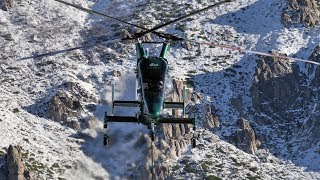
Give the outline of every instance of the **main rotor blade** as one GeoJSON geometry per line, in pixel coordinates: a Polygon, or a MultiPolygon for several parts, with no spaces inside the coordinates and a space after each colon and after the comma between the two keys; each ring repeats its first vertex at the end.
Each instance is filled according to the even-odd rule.
{"type": "Polygon", "coordinates": [[[142,27],[135,24],[130,23],[122,20],[105,14],[92,10],[76,5],[62,0],[53,0],[59,2],[66,5],[71,6],[78,9],[83,11],[86,12],[102,16],[107,18],[112,19],[119,22],[132,26],[142,29],[147,30],[149,29],[142,27]]]}
{"type": "MultiPolygon", "coordinates": [[[[184,16],[180,17],[176,19],[163,24],[157,26],[153,28],[140,33],[137,33],[136,38],[138,38],[148,33],[150,33],[164,27],[169,25],[183,20],[189,17],[200,13],[208,10],[218,6],[224,4],[228,2],[232,2],[235,0],[226,0],[219,2],[215,4],[209,6],[205,8],[192,12],[191,13],[184,16]]],[[[179,40],[181,40],[180,38],[179,40]]]]}
{"type": "MultiPolygon", "coordinates": [[[[129,25],[143,30],[149,30],[149,29],[142,26],[137,25],[132,23],[127,22],[117,18],[107,15],[103,13],[88,9],[71,3],[65,2],[67,1],[59,0],[53,0],[60,3],[73,7],[83,11],[86,12],[102,16],[103,17],[104,17],[115,20],[116,21],[129,25]]],[[[173,35],[159,32],[154,31],[154,32],[151,33],[158,35],[158,36],[163,38],[168,39],[180,40],[180,39],[173,35]]],[[[126,38],[129,39],[137,39],[135,38],[126,38]]],[[[138,37],[142,37],[143,35],[142,35],[138,37]]],[[[143,34],[145,35],[146,34],[148,33],[143,34]]]]}
{"type": "Polygon", "coordinates": [[[122,39],[119,38],[117,39],[106,41],[94,43],[87,45],[83,46],[79,46],[71,48],[60,50],[50,52],[39,54],[37,54],[32,56],[24,57],[16,60],[18,61],[30,59],[41,58],[39,57],[49,56],[53,56],[59,54],[68,52],[73,51],[79,49],[89,48],[95,46],[103,44],[106,44],[120,42],[122,39]]]}
{"type": "Polygon", "coordinates": [[[271,57],[284,59],[285,60],[298,61],[312,64],[319,65],[320,67],[320,63],[319,62],[311,61],[303,59],[290,57],[289,56],[279,55],[275,55],[273,54],[256,51],[249,50],[241,48],[242,47],[237,47],[229,45],[225,45],[217,44],[209,42],[199,41],[184,39],[183,41],[189,42],[191,43],[200,44],[217,47],[225,49],[234,50],[232,51],[237,51],[250,54],[254,54],[258,55],[271,57]]]}

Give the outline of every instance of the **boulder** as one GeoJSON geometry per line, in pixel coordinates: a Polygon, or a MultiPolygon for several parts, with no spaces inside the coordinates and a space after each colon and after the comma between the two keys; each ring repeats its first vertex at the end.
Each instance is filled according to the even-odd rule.
{"type": "Polygon", "coordinates": [[[113,70],[112,73],[113,76],[116,77],[120,77],[122,75],[121,71],[117,70],[113,70]]]}
{"type": "Polygon", "coordinates": [[[68,127],[69,127],[75,130],[80,130],[81,128],[80,123],[76,120],[71,120],[71,121],[67,123],[68,127]]]}
{"type": "MultiPolygon", "coordinates": [[[[140,40],[144,42],[148,42],[152,41],[152,38],[150,33],[145,34],[144,36],[140,37],[140,40]]],[[[142,29],[137,29],[136,32],[138,34],[144,32],[140,30],[142,29]]]]}
{"type": "Polygon", "coordinates": [[[130,38],[131,36],[131,35],[127,29],[122,29],[121,32],[121,37],[124,38],[130,38]]]}
{"type": "Polygon", "coordinates": [[[55,121],[59,121],[57,122],[63,121],[67,121],[67,108],[60,99],[60,95],[56,95],[54,96],[53,96],[50,102],[49,111],[49,118],[55,121]]]}

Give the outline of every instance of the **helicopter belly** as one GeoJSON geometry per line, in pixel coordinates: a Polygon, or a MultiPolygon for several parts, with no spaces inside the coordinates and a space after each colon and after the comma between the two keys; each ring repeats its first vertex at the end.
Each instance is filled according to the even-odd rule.
{"type": "Polygon", "coordinates": [[[148,58],[144,58],[139,61],[138,65],[140,81],[142,86],[142,92],[144,101],[148,110],[149,114],[155,116],[159,116],[163,106],[164,97],[164,93],[165,77],[167,70],[167,63],[165,59],[155,57],[152,57],[148,58]]]}

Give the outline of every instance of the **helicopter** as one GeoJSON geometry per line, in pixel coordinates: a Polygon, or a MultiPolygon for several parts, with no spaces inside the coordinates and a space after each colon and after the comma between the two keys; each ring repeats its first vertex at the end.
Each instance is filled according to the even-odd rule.
{"type": "MultiPolygon", "coordinates": [[[[132,122],[141,123],[147,126],[150,130],[150,136],[152,143],[156,137],[154,126],[163,123],[173,123],[192,124],[194,132],[196,131],[196,123],[197,119],[196,117],[190,118],[185,117],[186,103],[186,87],[183,88],[183,102],[164,102],[165,93],[164,93],[166,76],[168,67],[168,63],[166,58],[169,48],[169,43],[163,43],[159,57],[148,55],[148,51],[145,50],[142,42],[136,43],[137,67],[137,78],[141,88],[142,100],[138,101],[124,101],[114,100],[114,92],[115,86],[113,82],[112,87],[112,115],[110,116],[105,113],[104,124],[105,131],[104,136],[104,145],[108,144],[109,138],[106,132],[109,122],[132,122]],[[114,110],[116,106],[125,107],[138,107],[140,112],[135,116],[113,116],[114,110]],[[163,117],[160,112],[164,109],[183,109],[183,118],[171,117],[163,117]]],[[[194,133],[191,142],[193,148],[196,147],[196,141],[197,135],[194,133]]]]}

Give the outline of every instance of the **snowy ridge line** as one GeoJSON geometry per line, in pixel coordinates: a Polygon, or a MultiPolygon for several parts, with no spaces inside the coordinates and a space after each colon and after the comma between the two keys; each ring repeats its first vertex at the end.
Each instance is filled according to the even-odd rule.
{"type": "Polygon", "coordinates": [[[250,54],[254,54],[259,55],[271,57],[280,58],[284,60],[298,61],[318,65],[320,66],[320,63],[313,61],[298,58],[288,57],[290,56],[278,55],[273,55],[273,54],[256,51],[255,51],[244,49],[240,47],[228,45],[215,44],[215,43],[200,41],[190,40],[184,39],[184,41],[198,44],[202,44],[211,46],[218,47],[225,49],[229,49],[232,50],[246,53],[250,54]]]}

